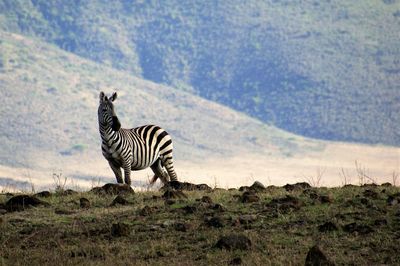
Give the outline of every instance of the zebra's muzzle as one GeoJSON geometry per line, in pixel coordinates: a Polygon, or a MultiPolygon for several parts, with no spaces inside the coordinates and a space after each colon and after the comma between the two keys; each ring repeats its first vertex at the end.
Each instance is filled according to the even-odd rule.
{"type": "Polygon", "coordinates": [[[113,116],[112,119],[112,129],[113,131],[117,131],[121,128],[121,124],[117,116],[113,116]]]}

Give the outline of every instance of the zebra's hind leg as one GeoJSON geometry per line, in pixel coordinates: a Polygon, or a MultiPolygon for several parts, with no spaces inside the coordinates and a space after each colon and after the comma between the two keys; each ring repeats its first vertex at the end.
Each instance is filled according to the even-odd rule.
{"type": "Polygon", "coordinates": [[[122,174],[121,169],[119,165],[112,161],[108,161],[111,168],[114,173],[117,180],[117,183],[123,183],[122,174]]]}
{"type": "Polygon", "coordinates": [[[168,173],[171,182],[172,181],[177,181],[177,175],[174,168],[173,163],[173,159],[171,155],[168,157],[163,157],[162,160],[162,164],[166,169],[168,173]]]}
{"type": "Polygon", "coordinates": [[[159,159],[157,159],[156,162],[151,165],[151,168],[154,173],[154,175],[151,181],[150,180],[150,185],[153,185],[159,177],[164,184],[168,182],[168,174],[164,171],[162,167],[161,160],[159,159]]]}

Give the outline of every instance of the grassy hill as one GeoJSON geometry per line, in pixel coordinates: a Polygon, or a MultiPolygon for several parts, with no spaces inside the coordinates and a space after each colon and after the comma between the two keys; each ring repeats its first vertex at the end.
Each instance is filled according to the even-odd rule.
{"type": "Polygon", "coordinates": [[[0,73],[0,89],[6,102],[0,106],[0,111],[4,120],[0,125],[0,141],[6,143],[0,156],[0,164],[5,166],[58,171],[70,167],[81,168],[77,165],[82,162],[82,170],[89,167],[89,163],[93,160],[104,162],[100,150],[100,140],[97,117],[98,95],[101,90],[108,92],[118,91],[119,96],[115,106],[123,126],[128,128],[146,124],[157,124],[163,126],[173,137],[175,144],[175,155],[177,160],[195,162],[219,156],[230,156],[250,153],[277,156],[288,156],[322,149],[325,144],[299,137],[263,123],[223,106],[182,91],[133,77],[124,72],[86,60],[46,43],[19,35],[0,31],[0,50],[7,54],[8,62],[0,73]]]}
{"type": "MultiPolygon", "coordinates": [[[[313,140],[292,134],[233,110],[187,92],[134,77],[125,72],[82,58],[39,40],[16,34],[0,31],[0,54],[7,54],[8,59],[0,74],[0,90],[6,102],[0,106],[3,121],[0,125],[0,141],[5,144],[0,155],[0,190],[30,190],[32,186],[36,188],[47,188],[67,178],[69,187],[87,188],[97,183],[114,181],[113,175],[101,153],[97,117],[98,94],[101,89],[109,93],[115,90],[119,93],[116,110],[124,127],[133,127],[149,123],[162,125],[174,138],[176,166],[180,180],[217,184],[223,187],[233,187],[258,179],[268,184],[281,184],[315,179],[320,171],[324,172],[323,185],[336,186],[343,183],[341,168],[345,170],[347,182],[359,183],[359,174],[355,166],[355,160],[364,167],[363,172],[379,183],[391,180],[393,174],[399,172],[399,149],[394,147],[360,145],[313,140]]],[[[150,171],[134,173],[134,186],[146,187],[150,171]]]]}
{"type": "MultiPolygon", "coordinates": [[[[168,1],[160,3],[151,1],[114,1],[112,5],[105,1],[76,2],[72,4],[67,1],[18,0],[0,2],[0,27],[4,30],[37,37],[78,55],[152,81],[167,84],[234,108],[260,120],[298,134],[322,139],[394,145],[400,146],[400,122],[398,114],[400,108],[398,26],[400,7],[398,1],[365,1],[357,3],[341,1],[319,3],[310,0],[299,3],[290,3],[286,1],[232,1],[223,3],[168,1]]],[[[7,53],[2,53],[2,65],[8,65],[7,53]]]]}
{"type": "Polygon", "coordinates": [[[163,192],[142,192],[120,196],[119,203],[111,207],[116,195],[97,195],[91,192],[73,193],[64,193],[60,190],[46,198],[38,198],[46,203],[17,212],[6,211],[11,195],[0,194],[0,262],[4,265],[74,265],[78,264],[101,265],[166,265],[226,265],[234,262],[246,265],[304,265],[311,247],[317,244],[328,260],[337,265],[396,265],[400,263],[398,248],[400,223],[399,216],[399,188],[378,186],[332,188],[319,188],[287,190],[281,187],[270,187],[252,194],[252,198],[237,190],[185,191],[181,198],[163,198],[163,192]],[[226,236],[238,236],[230,241],[221,242],[226,236]]]}

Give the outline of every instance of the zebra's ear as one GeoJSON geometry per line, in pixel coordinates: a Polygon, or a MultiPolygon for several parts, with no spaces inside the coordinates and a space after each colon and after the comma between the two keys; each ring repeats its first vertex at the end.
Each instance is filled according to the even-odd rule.
{"type": "Polygon", "coordinates": [[[100,102],[100,103],[104,101],[105,99],[105,95],[103,91],[101,91],[99,96],[100,102]]]}
{"type": "Polygon", "coordinates": [[[112,102],[116,100],[117,98],[117,92],[114,92],[110,98],[110,99],[112,102]]]}

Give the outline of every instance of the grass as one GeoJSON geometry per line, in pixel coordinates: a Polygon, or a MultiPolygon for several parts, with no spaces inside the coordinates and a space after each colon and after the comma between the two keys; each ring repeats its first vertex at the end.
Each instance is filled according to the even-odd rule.
{"type": "MultiPolygon", "coordinates": [[[[160,198],[161,192],[139,192],[126,197],[130,205],[110,207],[114,196],[99,196],[89,192],[84,192],[66,196],[55,194],[45,200],[51,204],[47,207],[33,207],[21,212],[6,213],[0,216],[0,264],[5,265],[71,264],[106,265],[112,264],[119,265],[163,265],[167,263],[173,265],[214,265],[227,264],[235,258],[241,258],[245,265],[302,265],[311,246],[318,244],[328,257],[338,265],[343,264],[400,264],[400,254],[396,251],[399,243],[399,231],[400,226],[399,205],[388,205],[386,201],[389,195],[400,192],[398,187],[358,187],[316,188],[311,190],[321,195],[330,195],[332,202],[323,204],[312,199],[303,190],[287,192],[282,188],[271,188],[259,193],[260,201],[253,203],[241,203],[238,199],[242,193],[237,190],[214,190],[210,192],[185,192],[189,198],[168,205],[160,198]],[[251,250],[227,250],[214,247],[219,238],[230,233],[244,234],[252,241],[251,250]],[[286,211],[267,208],[272,199],[281,198],[289,194],[302,202],[300,209],[290,209],[286,211]],[[346,232],[342,227],[353,222],[371,227],[373,232],[363,234],[346,232]],[[223,206],[224,211],[213,210],[211,206],[199,201],[205,195],[223,206]],[[111,226],[118,223],[127,228],[127,235],[118,237],[111,233],[111,226]],[[319,232],[318,226],[329,221],[335,223],[339,230],[330,232],[319,232]],[[214,228],[205,222],[209,217],[219,217],[223,224],[223,228],[214,228]],[[86,209],[80,208],[78,200],[82,197],[87,198],[92,205],[86,209]],[[363,192],[368,189],[378,193],[377,198],[365,198],[363,192]],[[247,215],[255,215],[251,222],[239,222],[247,215]],[[142,215],[141,210],[146,206],[153,210],[146,215],[142,215]],[[184,211],[185,206],[195,206],[195,212],[184,211]],[[379,219],[386,221],[379,225],[375,225],[379,219]]],[[[6,202],[10,195],[1,194],[0,202],[6,202]]]]}

